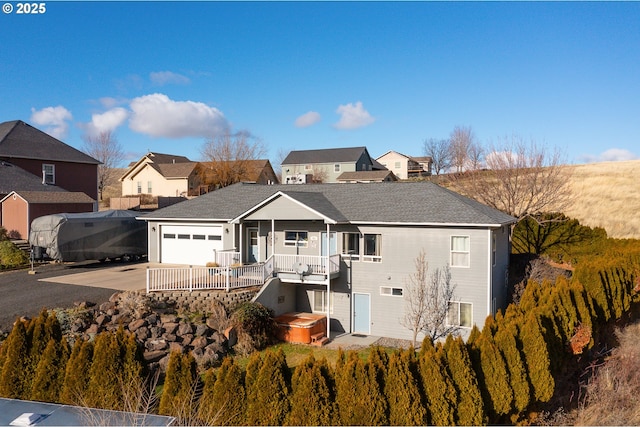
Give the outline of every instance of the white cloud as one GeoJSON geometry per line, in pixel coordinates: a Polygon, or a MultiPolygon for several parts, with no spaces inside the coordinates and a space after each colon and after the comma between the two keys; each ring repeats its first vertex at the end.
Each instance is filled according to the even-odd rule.
{"type": "Polygon", "coordinates": [[[613,161],[618,161],[635,160],[640,158],[633,153],[625,149],[612,148],[596,156],[592,155],[585,155],[581,157],[581,160],[588,163],[596,162],[613,161]]]}
{"type": "Polygon", "coordinates": [[[186,84],[190,83],[190,79],[183,75],[169,71],[161,71],[159,72],[150,72],[150,78],[152,83],[162,86],[168,84],[186,84]]]}
{"type": "Polygon", "coordinates": [[[65,137],[68,132],[69,125],[68,121],[73,119],[71,112],[64,107],[60,105],[55,107],[46,107],[40,110],[33,108],[31,109],[32,113],[30,121],[37,125],[46,127],[44,131],[54,137],[59,139],[65,137]]]}
{"type": "Polygon", "coordinates": [[[320,121],[321,117],[319,113],[312,111],[310,111],[298,117],[295,121],[295,126],[301,128],[312,126],[320,121]]]}
{"type": "Polygon", "coordinates": [[[82,127],[88,135],[94,136],[106,131],[113,131],[124,123],[130,114],[125,108],[117,107],[100,114],[92,114],[91,122],[79,126],[82,127]]]}
{"type": "Polygon", "coordinates": [[[190,137],[202,137],[209,138],[220,132],[226,131],[228,124],[222,112],[203,103],[191,101],[175,101],[163,94],[155,93],[133,99],[130,104],[131,112],[129,126],[134,131],[157,137],[175,138],[190,137]]]}
{"type": "Polygon", "coordinates": [[[341,117],[339,121],[334,126],[335,128],[348,130],[355,129],[372,124],[376,120],[363,107],[362,102],[358,101],[355,104],[351,103],[344,105],[340,105],[336,111],[341,117]]]}
{"type": "Polygon", "coordinates": [[[101,106],[107,109],[111,109],[119,105],[122,105],[127,103],[127,99],[121,99],[110,97],[103,97],[98,100],[101,106]]]}

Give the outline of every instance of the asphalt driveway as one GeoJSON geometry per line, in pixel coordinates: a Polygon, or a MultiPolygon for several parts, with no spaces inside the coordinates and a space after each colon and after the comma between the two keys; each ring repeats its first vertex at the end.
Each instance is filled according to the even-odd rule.
{"type": "Polygon", "coordinates": [[[36,317],[43,307],[50,308],[69,308],[82,301],[88,301],[99,304],[107,301],[116,292],[126,290],[139,290],[145,288],[146,272],[147,263],[109,263],[88,262],[69,265],[55,264],[42,265],[35,268],[36,274],[29,274],[28,270],[11,271],[0,273],[0,331],[9,331],[16,318],[22,316],[36,317]]]}

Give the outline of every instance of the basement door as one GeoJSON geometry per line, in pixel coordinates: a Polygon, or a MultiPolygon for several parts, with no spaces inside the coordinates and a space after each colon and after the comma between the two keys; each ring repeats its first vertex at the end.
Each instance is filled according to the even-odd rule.
{"type": "Polygon", "coordinates": [[[357,333],[369,335],[370,333],[370,294],[365,294],[353,293],[353,333],[357,333]]]}

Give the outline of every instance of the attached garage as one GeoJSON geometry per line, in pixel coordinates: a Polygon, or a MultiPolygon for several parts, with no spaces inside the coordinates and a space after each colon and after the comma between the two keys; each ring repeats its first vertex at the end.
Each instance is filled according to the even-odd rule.
{"type": "Polygon", "coordinates": [[[222,235],[223,231],[222,226],[176,225],[160,225],[160,262],[170,264],[183,264],[204,266],[208,262],[214,261],[214,251],[219,251],[223,249],[222,235]]]}

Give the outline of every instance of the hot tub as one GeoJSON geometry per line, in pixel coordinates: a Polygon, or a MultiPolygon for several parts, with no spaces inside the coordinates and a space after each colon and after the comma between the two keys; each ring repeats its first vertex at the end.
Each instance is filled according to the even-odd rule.
{"type": "Polygon", "coordinates": [[[283,341],[293,343],[309,344],[313,341],[313,337],[319,334],[326,335],[326,316],[319,314],[299,312],[291,312],[278,316],[274,319],[278,327],[278,338],[283,341]]]}

